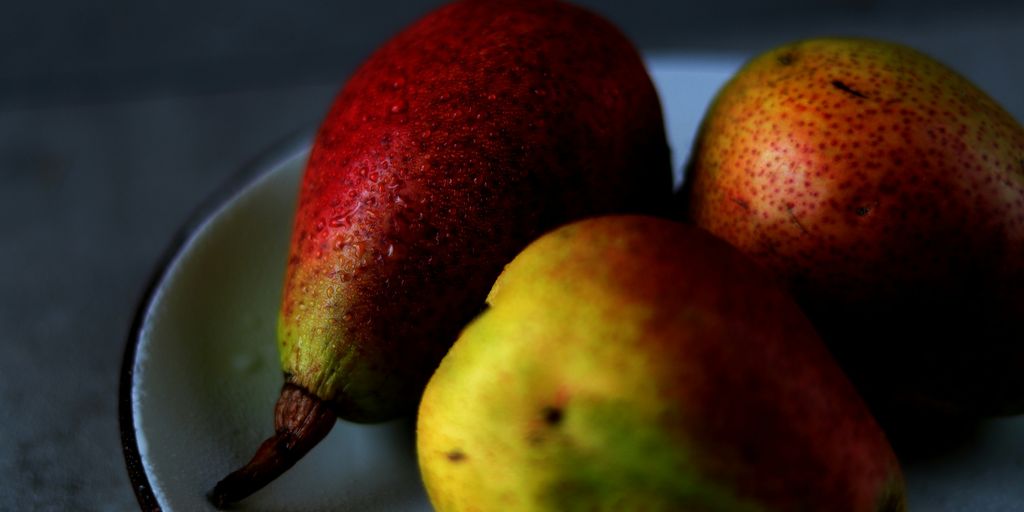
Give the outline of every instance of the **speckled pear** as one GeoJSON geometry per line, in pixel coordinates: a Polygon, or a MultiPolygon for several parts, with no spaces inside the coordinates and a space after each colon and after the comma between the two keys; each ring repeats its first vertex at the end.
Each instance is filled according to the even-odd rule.
{"type": "Polygon", "coordinates": [[[861,39],[815,39],[788,44],[752,59],[719,93],[702,126],[680,200],[689,219],[737,247],[785,281],[849,374],[878,411],[898,416],[906,412],[970,416],[1024,412],[1024,208],[1024,128],[989,96],[961,75],[920,52],[897,44],[861,39]]]}
{"type": "Polygon", "coordinates": [[[464,0],[442,7],[392,38],[353,74],[336,99],[320,129],[302,181],[278,325],[279,350],[286,381],[275,422],[277,432],[244,469],[221,482],[212,497],[217,504],[229,504],[263,485],[296,461],[329,430],[336,417],[359,422],[378,422],[413,413],[426,381],[462,327],[480,310],[491,284],[507,261],[538,234],[568,220],[609,212],[654,212],[666,207],[671,197],[672,175],[659,100],[638,52],[617,27],[587,11],[556,0],[464,0]]]}
{"type": "Polygon", "coordinates": [[[606,216],[573,223],[546,234],[519,254],[498,278],[488,298],[489,307],[464,330],[427,385],[417,419],[417,452],[423,479],[435,509],[439,511],[647,511],[782,512],[787,511],[896,512],[905,510],[902,473],[886,438],[803,314],[781,287],[734,248],[699,229],[680,223],[642,216],[606,216]]]}

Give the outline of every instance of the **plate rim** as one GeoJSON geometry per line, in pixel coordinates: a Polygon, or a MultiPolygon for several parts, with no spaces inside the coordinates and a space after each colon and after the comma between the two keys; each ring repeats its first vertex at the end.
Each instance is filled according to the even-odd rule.
{"type": "Polygon", "coordinates": [[[310,150],[317,128],[307,126],[293,131],[243,164],[227,178],[192,210],[175,232],[152,268],[136,305],[127,335],[120,368],[117,398],[118,421],[121,445],[126,467],[135,497],[141,510],[159,512],[162,508],[157,498],[143,464],[135,427],[135,414],[132,397],[136,360],[143,327],[148,313],[158,292],[165,280],[171,267],[204,225],[226,205],[284,164],[310,150]]]}

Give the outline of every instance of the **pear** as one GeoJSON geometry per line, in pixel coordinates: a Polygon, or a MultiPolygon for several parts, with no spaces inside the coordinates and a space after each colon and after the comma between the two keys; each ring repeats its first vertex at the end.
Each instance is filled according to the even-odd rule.
{"type": "Polygon", "coordinates": [[[970,81],[919,51],[891,43],[861,39],[814,39],[785,45],[754,58],[718,93],[702,124],[679,200],[688,219],[734,245],[785,282],[854,381],[880,415],[940,415],[963,418],[1024,412],[1024,267],[1024,127],[970,81]]]}
{"type": "Polygon", "coordinates": [[[421,401],[417,423],[417,454],[428,497],[438,511],[800,511],[900,511],[905,509],[902,473],[886,438],[803,314],[779,285],[734,248],[699,229],[673,221],[642,216],[604,216],[568,224],[534,241],[507,266],[488,295],[489,307],[465,329],[431,379],[421,401]]]}
{"type": "Polygon", "coordinates": [[[250,463],[218,484],[210,499],[219,506],[241,499],[278,476],[327,434],[337,417],[358,422],[379,422],[414,413],[424,385],[462,327],[480,310],[491,284],[507,262],[533,238],[563,222],[600,213],[657,211],[669,205],[672,176],[659,98],[633,44],[611,23],[585,10],[554,0],[465,0],[447,5],[421,19],[383,45],[348,79],[321,125],[302,181],[278,324],[280,358],[286,378],[275,416],[275,435],[267,440],[250,463]]]}

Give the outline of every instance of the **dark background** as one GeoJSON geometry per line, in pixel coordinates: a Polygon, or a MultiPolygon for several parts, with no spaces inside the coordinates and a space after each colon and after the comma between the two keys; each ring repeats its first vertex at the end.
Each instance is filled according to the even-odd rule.
{"type": "MultiPolygon", "coordinates": [[[[159,257],[189,213],[244,163],[294,131],[316,125],[343,79],[370,51],[397,30],[441,2],[434,0],[370,1],[198,1],[161,2],[43,0],[0,4],[0,333],[0,510],[129,510],[136,506],[121,454],[117,420],[118,371],[132,315],[159,257]]],[[[933,55],[976,81],[1021,120],[1024,113],[1024,2],[991,0],[729,0],[691,2],[580,0],[618,23],[644,50],[746,57],[792,39],[820,35],[875,36],[909,44],[933,55]]]]}

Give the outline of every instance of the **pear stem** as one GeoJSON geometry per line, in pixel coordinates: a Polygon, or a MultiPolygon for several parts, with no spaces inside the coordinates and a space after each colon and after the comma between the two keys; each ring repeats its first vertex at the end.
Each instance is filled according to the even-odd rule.
{"type": "Polygon", "coordinates": [[[275,434],[263,442],[249,462],[217,483],[207,497],[216,508],[222,509],[245,498],[268,484],[290,468],[327,435],[336,422],[336,416],[327,403],[298,385],[285,382],[275,408],[275,434]]]}

